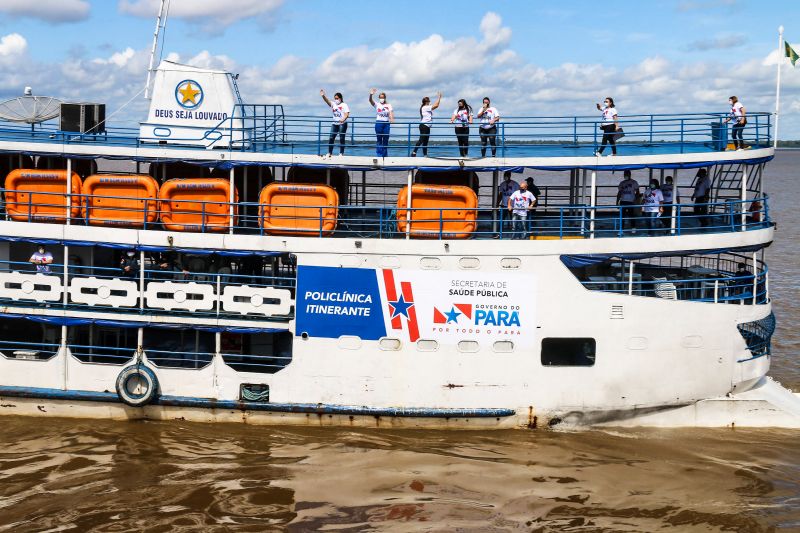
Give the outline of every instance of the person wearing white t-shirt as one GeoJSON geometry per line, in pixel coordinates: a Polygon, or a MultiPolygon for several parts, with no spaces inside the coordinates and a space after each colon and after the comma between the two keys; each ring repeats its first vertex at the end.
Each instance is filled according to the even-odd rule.
{"type": "Polygon", "coordinates": [[[536,200],[535,196],[527,189],[527,183],[524,181],[519,184],[519,189],[510,196],[508,201],[507,208],[511,214],[512,222],[513,239],[523,239],[526,233],[528,212],[532,209],[535,204],[536,200]]]}
{"type": "Polygon", "coordinates": [[[29,262],[35,265],[38,273],[51,273],[50,265],[53,263],[53,257],[51,253],[47,251],[44,246],[40,245],[37,251],[30,257],[29,262]]]}
{"type": "Polygon", "coordinates": [[[455,133],[457,137],[460,155],[465,158],[468,154],[469,136],[469,128],[473,121],[472,109],[464,99],[458,99],[458,106],[451,117],[450,122],[455,124],[455,133]]]}
{"type": "Polygon", "coordinates": [[[500,115],[496,108],[492,106],[489,97],[483,98],[483,106],[478,112],[476,116],[481,119],[479,131],[481,142],[481,158],[486,156],[487,141],[491,146],[492,157],[496,157],[496,146],[497,128],[496,124],[500,119],[500,115]]]}
{"type": "Polygon", "coordinates": [[[423,97],[419,112],[420,116],[419,130],[420,136],[411,154],[412,157],[416,157],[418,149],[422,147],[423,156],[427,156],[431,127],[433,116],[433,111],[438,108],[441,102],[442,96],[442,92],[437,92],[437,100],[432,105],[429,97],[423,97]]]}
{"type": "Polygon", "coordinates": [[[320,94],[325,103],[331,107],[333,118],[330,133],[327,156],[329,159],[332,155],[335,139],[338,134],[340,142],[340,156],[344,155],[347,127],[347,123],[350,113],[349,107],[343,100],[343,95],[339,92],[334,94],[334,100],[332,101],[327,97],[324,89],[320,89],[320,94]]]}
{"type": "Polygon", "coordinates": [[[370,89],[369,100],[370,104],[376,108],[376,121],[375,125],[376,139],[376,156],[385,158],[388,154],[388,144],[390,133],[390,124],[394,121],[393,106],[388,103],[385,92],[381,92],[378,96],[378,102],[376,103],[373,98],[378,89],[370,89]]]}
{"type": "Polygon", "coordinates": [[[734,122],[732,129],[732,138],[735,150],[744,150],[743,131],[747,123],[746,116],[746,110],[736,96],[731,96],[728,103],[732,106],[728,117],[725,121],[725,123],[732,121],[734,122]]]}
{"type": "Polygon", "coordinates": [[[649,188],[645,193],[642,200],[642,208],[644,215],[647,219],[648,227],[651,234],[655,233],[661,226],[659,218],[663,213],[663,208],[664,200],[663,195],[659,187],[658,180],[652,179],[650,182],[649,188]]]}
{"type": "Polygon", "coordinates": [[[604,101],[604,105],[596,104],[597,109],[602,112],[602,118],[600,128],[603,132],[602,142],[601,146],[594,154],[598,156],[602,155],[607,144],[611,144],[612,156],[617,154],[615,135],[619,129],[618,120],[618,115],[613,98],[607,97],[604,101]]]}

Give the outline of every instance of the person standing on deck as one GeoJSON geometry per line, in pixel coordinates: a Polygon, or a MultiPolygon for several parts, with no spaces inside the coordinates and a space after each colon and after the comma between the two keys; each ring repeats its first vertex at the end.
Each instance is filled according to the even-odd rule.
{"type": "Polygon", "coordinates": [[[491,146],[492,157],[496,157],[496,147],[497,127],[496,123],[500,120],[500,115],[496,108],[491,106],[490,98],[486,97],[483,100],[483,107],[477,112],[477,117],[481,119],[479,131],[481,142],[481,158],[486,156],[487,141],[491,146]]]}
{"type": "Polygon", "coordinates": [[[603,132],[602,142],[601,146],[595,153],[596,156],[601,156],[607,144],[611,145],[612,155],[617,155],[616,141],[615,139],[616,133],[619,129],[618,119],[618,115],[613,98],[607,97],[604,101],[604,105],[596,104],[597,109],[602,112],[602,118],[600,128],[603,132]]]}
{"type": "Polygon", "coordinates": [[[537,214],[537,207],[539,207],[539,201],[541,197],[541,192],[539,188],[535,184],[534,178],[529,176],[525,180],[528,191],[537,199],[533,207],[530,211],[528,215],[528,219],[527,223],[528,229],[528,234],[533,235],[534,219],[537,214]]]}
{"type": "MultiPolygon", "coordinates": [[[[519,184],[515,181],[511,179],[512,171],[504,171],[504,179],[498,187],[497,207],[504,209],[508,207],[510,196],[519,189],[519,184]]],[[[512,226],[510,217],[503,220],[502,229],[504,231],[512,226]]]]}
{"type": "Polygon", "coordinates": [[[656,179],[651,179],[648,190],[644,193],[643,200],[643,211],[648,223],[649,234],[654,234],[661,224],[659,218],[663,213],[664,198],[656,179]]]}
{"type": "Polygon", "coordinates": [[[428,151],[428,145],[432,123],[433,111],[439,107],[442,97],[442,93],[438,91],[436,102],[432,105],[429,97],[423,97],[421,106],[419,111],[420,115],[419,131],[420,135],[418,140],[411,154],[412,157],[416,157],[418,149],[422,147],[423,156],[427,157],[428,151]]]}
{"type": "Polygon", "coordinates": [[[633,217],[633,206],[635,205],[639,189],[639,185],[637,181],[631,178],[631,170],[625,170],[623,174],[623,179],[618,186],[618,192],[616,202],[620,207],[622,219],[622,230],[632,226],[635,234],[635,223],[633,217]]]}
{"type": "Polygon", "coordinates": [[[331,127],[328,148],[327,158],[331,158],[336,137],[338,134],[340,141],[340,156],[344,155],[345,145],[345,139],[348,123],[347,123],[350,113],[349,106],[343,100],[343,95],[339,92],[335,93],[333,103],[326,95],[324,89],[320,89],[320,94],[325,103],[331,107],[333,118],[333,122],[331,127]]]}
{"type": "Polygon", "coordinates": [[[700,168],[696,174],[694,191],[691,198],[694,200],[694,213],[698,220],[701,227],[705,227],[709,225],[709,208],[708,204],[710,200],[711,188],[711,182],[706,168],[700,168]]]}
{"type": "Polygon", "coordinates": [[[663,197],[665,210],[669,212],[669,217],[662,218],[662,226],[667,227],[671,225],[670,221],[673,215],[673,208],[675,204],[679,204],[680,202],[679,194],[674,185],[673,176],[665,176],[664,182],[661,186],[661,190],[663,197]]]}
{"type": "Polygon", "coordinates": [[[374,101],[373,96],[378,90],[374,88],[370,90],[369,99],[370,104],[376,108],[376,121],[375,125],[376,139],[376,156],[385,158],[388,154],[388,145],[390,133],[390,124],[394,121],[393,106],[387,102],[386,93],[382,91],[378,96],[378,103],[374,101]]]}
{"type": "Polygon", "coordinates": [[[519,184],[519,189],[513,193],[509,199],[507,207],[512,216],[513,232],[513,239],[523,239],[527,232],[526,223],[528,212],[535,206],[536,198],[527,189],[527,183],[524,181],[519,184]]]}
{"type": "Polygon", "coordinates": [[[455,130],[459,148],[459,152],[462,157],[468,156],[469,134],[469,128],[473,121],[472,109],[463,98],[458,101],[458,106],[451,118],[450,123],[456,123],[455,130]]]}
{"type": "Polygon", "coordinates": [[[746,110],[736,96],[731,96],[728,103],[732,106],[728,118],[726,118],[725,123],[732,121],[734,122],[732,129],[732,138],[735,150],[744,150],[743,131],[747,123],[746,116],[746,110]]]}
{"type": "Polygon", "coordinates": [[[33,253],[29,260],[30,263],[36,265],[36,271],[39,273],[51,273],[50,265],[53,263],[53,255],[45,249],[44,245],[39,245],[37,251],[33,253]]]}

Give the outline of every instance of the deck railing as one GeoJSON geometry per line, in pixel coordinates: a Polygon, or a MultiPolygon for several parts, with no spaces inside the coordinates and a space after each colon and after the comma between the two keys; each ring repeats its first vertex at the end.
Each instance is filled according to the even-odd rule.
{"type": "MultiPolygon", "coordinates": [[[[244,151],[323,155],[328,152],[332,119],[324,117],[282,115],[272,105],[242,105],[235,108],[228,118],[213,126],[194,127],[189,124],[172,125],[190,133],[185,137],[142,137],[138,128],[108,126],[103,133],[62,132],[55,123],[46,123],[33,128],[0,121],[0,140],[11,141],[119,146],[168,145],[177,149],[212,145],[234,151],[244,151]]],[[[492,155],[491,140],[496,144],[496,157],[526,157],[556,155],[590,155],[601,146],[603,137],[598,116],[504,116],[497,124],[497,134],[487,136],[487,157],[492,155]]],[[[619,116],[619,124],[625,135],[618,141],[621,153],[678,153],[708,151],[723,151],[728,147],[729,125],[724,122],[728,115],[724,112],[682,114],[649,114],[619,116]]],[[[374,117],[349,117],[344,146],[346,155],[376,155],[374,117]]],[[[400,117],[392,124],[388,149],[390,156],[410,156],[420,136],[418,117],[400,117]]],[[[455,134],[445,111],[431,125],[428,155],[434,157],[460,157],[455,134]]],[[[772,114],[767,112],[750,112],[743,136],[746,146],[769,147],[772,141],[772,114]]],[[[481,149],[480,123],[477,119],[470,127],[470,145],[468,157],[479,157],[481,149]]],[[[334,142],[333,153],[339,154],[339,137],[334,142]]],[[[423,155],[421,147],[416,155],[423,155]]]]}
{"type": "MultiPolygon", "coordinates": [[[[426,238],[449,239],[465,232],[454,228],[463,224],[453,218],[475,220],[474,228],[466,232],[470,238],[525,239],[530,237],[551,239],[662,236],[677,236],[700,233],[725,233],[764,228],[770,225],[768,195],[743,200],[729,199],[707,203],[665,204],[661,215],[654,218],[643,212],[643,206],[581,205],[548,206],[531,210],[525,224],[515,224],[506,208],[413,208],[409,210],[395,206],[338,206],[338,215],[335,220],[330,217],[331,206],[302,206],[303,215],[269,215],[273,225],[291,227],[293,235],[315,237],[329,236],[327,228],[332,222],[336,227],[334,237],[388,238],[422,237],[426,238]],[[398,228],[398,215],[409,211],[411,221],[405,231],[398,228]]],[[[293,210],[298,206],[285,204],[234,203],[190,200],[179,211],[192,213],[194,222],[187,225],[186,231],[208,233],[254,234],[267,235],[263,222],[269,208],[285,208],[293,210]]],[[[29,222],[55,222],[86,225],[91,224],[118,227],[131,227],[130,222],[93,217],[90,221],[85,208],[79,216],[67,216],[63,193],[29,193],[27,202],[6,202],[6,219],[29,222]]],[[[142,229],[163,229],[162,223],[148,221],[148,202],[141,208],[113,207],[118,212],[136,212],[142,229]]],[[[87,206],[90,199],[131,199],[127,197],[76,195],[65,195],[70,197],[70,206],[87,206]]],[[[157,220],[166,211],[159,208],[157,220]]]]}

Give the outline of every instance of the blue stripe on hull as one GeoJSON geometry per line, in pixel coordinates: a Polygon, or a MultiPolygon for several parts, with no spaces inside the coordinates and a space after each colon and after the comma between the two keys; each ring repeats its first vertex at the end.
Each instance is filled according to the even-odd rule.
{"type": "MultiPolygon", "coordinates": [[[[208,399],[176,396],[161,396],[154,401],[154,405],[211,409],[222,409],[259,411],[304,414],[321,414],[386,417],[439,418],[484,418],[513,416],[516,410],[501,408],[376,408],[364,406],[352,406],[321,404],[287,403],[275,403],[208,399]]],[[[121,403],[116,393],[85,391],[69,391],[47,388],[0,386],[0,396],[37,399],[79,401],[121,403]]]]}

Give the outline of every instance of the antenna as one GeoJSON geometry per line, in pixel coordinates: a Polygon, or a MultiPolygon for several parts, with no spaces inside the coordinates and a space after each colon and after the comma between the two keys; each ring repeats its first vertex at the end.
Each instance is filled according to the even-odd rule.
{"type": "Polygon", "coordinates": [[[149,99],[149,88],[152,74],[154,67],[155,55],[161,30],[165,28],[166,22],[164,15],[164,11],[165,5],[168,0],[161,0],[159,10],[157,17],[155,30],[154,32],[149,65],[145,87],[145,99],[149,99]]]}

